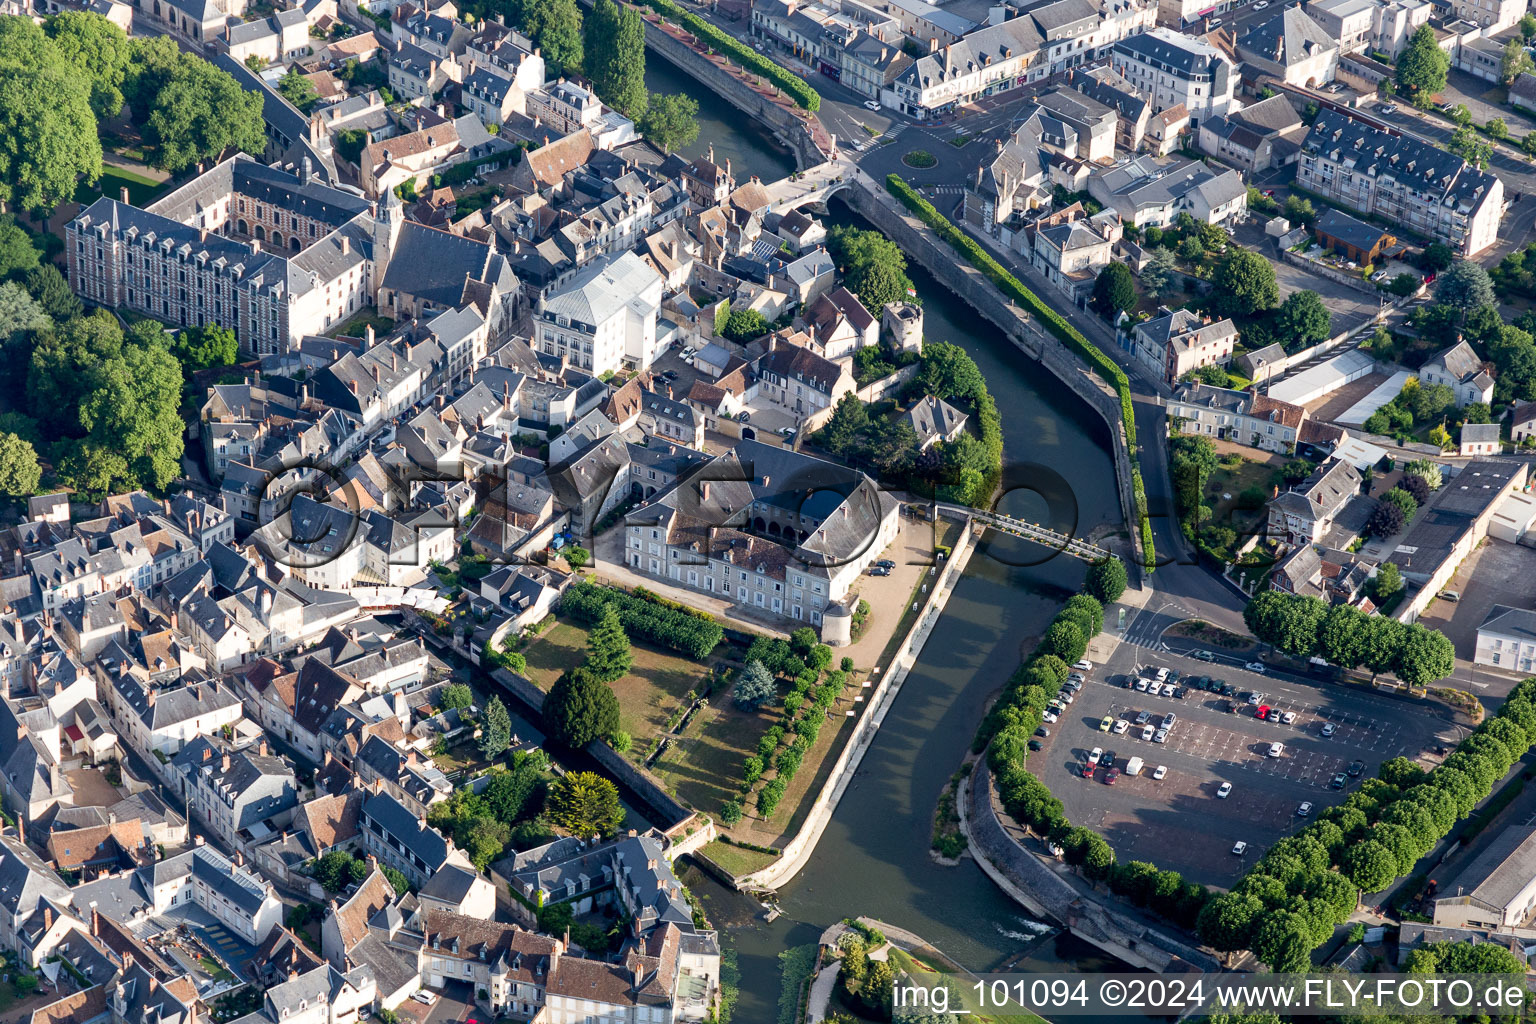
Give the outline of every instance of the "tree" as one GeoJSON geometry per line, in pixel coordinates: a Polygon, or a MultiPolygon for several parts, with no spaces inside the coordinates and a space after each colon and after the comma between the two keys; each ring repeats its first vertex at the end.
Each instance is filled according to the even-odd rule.
{"type": "Polygon", "coordinates": [[[1465,313],[1497,303],[1494,288],[1486,270],[1478,264],[1467,260],[1457,260],[1437,278],[1435,289],[1435,298],[1437,303],[1451,306],[1465,313]]]}
{"type": "Polygon", "coordinates": [[[1405,522],[1411,521],[1418,509],[1417,503],[1407,491],[1400,487],[1394,487],[1384,494],[1380,500],[1384,503],[1389,503],[1397,506],[1400,511],[1405,522]]]}
{"type": "Polygon", "coordinates": [[[16,223],[12,214],[0,215],[0,280],[10,280],[19,278],[39,268],[41,256],[27,232],[16,223]]]}
{"type": "Polygon", "coordinates": [[[1177,265],[1174,253],[1165,247],[1157,246],[1151,248],[1140,278],[1142,287],[1147,296],[1152,299],[1160,299],[1174,291],[1179,278],[1177,265]]]}
{"type": "Polygon", "coordinates": [[[1135,280],[1129,267],[1124,263],[1110,262],[1101,269],[1097,276],[1092,293],[1091,301],[1094,309],[1107,320],[1114,320],[1120,313],[1134,308],[1137,299],[1135,280]]]}
{"type": "Polygon", "coordinates": [[[1064,621],[1056,621],[1046,630],[1041,646],[1045,653],[1053,654],[1065,661],[1073,663],[1081,659],[1086,649],[1087,640],[1079,627],[1073,623],[1064,621]]]}
{"type": "Polygon", "coordinates": [[[611,734],[619,726],[619,708],[617,698],[610,687],[581,666],[563,674],[552,687],[546,699],[543,714],[547,732],[558,743],[573,749],[581,749],[593,740],[611,734]]]}
{"type": "Polygon", "coordinates": [[[1317,213],[1309,198],[1292,195],[1287,197],[1283,210],[1286,219],[1294,225],[1302,225],[1311,226],[1317,220],[1317,213]]]}
{"type": "Polygon", "coordinates": [[[1425,459],[1409,461],[1404,468],[1404,473],[1422,478],[1428,485],[1431,491],[1439,489],[1442,484],[1442,474],[1439,464],[1431,460],[1425,459]]]}
{"type": "Polygon", "coordinates": [[[611,0],[597,0],[586,22],[584,35],[585,47],[584,69],[597,94],[611,106],[633,120],[638,120],[646,109],[647,95],[644,82],[645,63],[644,20],[636,9],[627,6],[622,9],[611,0]]]}
{"type": "Polygon", "coordinates": [[[1401,790],[1406,790],[1423,782],[1427,777],[1426,772],[1413,761],[1403,756],[1397,756],[1382,763],[1377,773],[1381,780],[1401,790]]]}
{"type": "Polygon", "coordinates": [[[16,335],[41,330],[51,325],[52,321],[41,306],[16,282],[0,283],[0,341],[5,341],[16,335]]]}
{"type": "Polygon", "coordinates": [[[1524,40],[1512,38],[1505,45],[1500,64],[1500,79],[1505,86],[1511,85],[1517,77],[1532,70],[1532,60],[1525,47],[1524,40]]]}
{"type": "Polygon", "coordinates": [[[1461,157],[1470,164],[1479,169],[1486,169],[1493,150],[1491,144],[1483,142],[1475,130],[1467,124],[1456,129],[1446,146],[1447,150],[1461,157]]]}
{"type": "Polygon", "coordinates": [[[97,118],[114,118],[122,108],[123,100],[121,89],[127,70],[130,54],[129,39],[123,31],[100,14],[84,11],[66,11],[48,17],[43,28],[59,53],[68,64],[88,76],[90,83],[90,105],[97,118]]]}
{"type": "Polygon", "coordinates": [[[730,340],[742,343],[761,337],[771,331],[772,326],[759,311],[751,309],[736,309],[729,313],[721,333],[730,340]]]}
{"type": "Polygon", "coordinates": [[[395,892],[397,897],[402,897],[411,890],[411,886],[404,874],[394,867],[383,865],[380,870],[395,892]]]}
{"type": "Polygon", "coordinates": [[[1128,582],[1127,571],[1124,564],[1119,558],[1111,556],[1090,566],[1087,575],[1086,585],[1089,592],[1102,603],[1111,603],[1118,600],[1123,595],[1128,582]]]}
{"type": "Polygon", "coordinates": [[[670,154],[674,149],[691,144],[698,138],[699,130],[697,101],[685,93],[665,94],[650,95],[649,104],[639,126],[642,133],[655,144],[661,146],[664,152],[670,154]]]}
{"type": "Polygon", "coordinates": [[[1397,876],[1397,859],[1390,850],[1378,842],[1368,840],[1351,846],[1345,852],[1340,869],[1360,891],[1367,893],[1382,892],[1397,876]]]}
{"type": "Polygon", "coordinates": [[[1400,298],[1408,297],[1418,291],[1421,284],[1421,278],[1411,272],[1403,272],[1392,277],[1388,283],[1388,291],[1393,295],[1400,298]]]}
{"type": "Polygon", "coordinates": [[[843,226],[834,229],[829,238],[830,249],[842,268],[847,285],[869,311],[877,311],[890,302],[905,301],[913,285],[906,274],[906,258],[900,248],[879,232],[843,226]]]}
{"type": "Polygon", "coordinates": [[[732,798],[723,804],[720,813],[720,821],[727,827],[733,827],[742,820],[743,814],[741,801],[737,798],[732,798]]]}
{"type": "Polygon", "coordinates": [[[151,165],[176,173],[201,160],[216,159],[231,149],[259,155],[265,150],[266,140],[261,95],[244,91],[230,75],[198,57],[183,53],[154,99],[152,109],[144,123],[143,132],[151,165]]]}
{"type": "Polygon", "coordinates": [[[47,211],[73,195],[81,178],[93,185],[102,173],[102,152],[91,102],[91,87],[83,68],[75,68],[35,24],[22,17],[5,17],[0,35],[0,200],[28,211],[47,211]]]}
{"type": "Polygon", "coordinates": [[[350,871],[354,859],[351,853],[343,850],[332,850],[314,862],[313,872],[315,878],[326,892],[335,893],[344,889],[352,881],[350,871]]]}
{"type": "Polygon", "coordinates": [[[1384,602],[1394,596],[1401,591],[1404,585],[1398,568],[1395,563],[1384,562],[1379,567],[1375,576],[1372,581],[1372,593],[1378,603],[1384,602]]]}
{"type": "Polygon", "coordinates": [[[503,753],[510,745],[512,734],[510,717],[504,704],[498,695],[489,697],[481,717],[481,728],[480,749],[483,756],[488,759],[493,759],[503,753]]]}
{"type": "Polygon", "coordinates": [[[1401,681],[1411,686],[1423,687],[1448,676],[1454,671],[1455,663],[1454,645],[1444,634],[1415,624],[1409,627],[1398,656],[1396,673],[1401,681]]]}
{"type": "Polygon", "coordinates": [[[1312,930],[1305,918],[1291,910],[1276,910],[1266,913],[1254,936],[1252,949],[1256,956],[1278,973],[1293,973],[1305,970],[1311,966],[1310,951],[1314,946],[1312,930]]]}
{"type": "MultiPolygon", "coordinates": [[[[629,673],[632,667],[629,639],[624,630],[616,608],[610,605],[588,636],[588,649],[585,666],[594,678],[605,684],[611,683],[629,673]]],[[[605,735],[612,730],[604,730],[605,735]]]]}
{"type": "Polygon", "coordinates": [[[30,496],[37,492],[41,477],[41,472],[36,452],[32,444],[13,433],[0,433],[0,492],[15,498],[30,496]]]}
{"type": "Polygon", "coordinates": [[[618,790],[614,783],[592,772],[572,772],[558,778],[550,785],[547,807],[549,820],[575,837],[606,836],[614,832],[623,820],[623,809],[620,803],[618,790]]]}
{"type": "Polygon", "coordinates": [[[308,114],[319,101],[319,96],[314,84],[294,65],[278,81],[277,92],[292,105],[304,113],[308,114]]]}
{"type": "Polygon", "coordinates": [[[1301,657],[1309,656],[1317,646],[1319,632],[1326,612],[1326,606],[1319,599],[1285,594],[1278,591],[1270,590],[1259,593],[1245,606],[1244,619],[1249,628],[1258,639],[1294,656],[1301,657]]]}
{"type": "Polygon", "coordinates": [[[1528,12],[1522,17],[1518,23],[1518,27],[1522,38],[1528,40],[1536,36],[1536,17],[1528,12]]]}
{"type": "MultiPolygon", "coordinates": [[[[1507,124],[1503,118],[1493,118],[1485,124],[1484,129],[1491,139],[1502,140],[1508,139],[1509,133],[1507,124]]],[[[1529,62],[1529,57],[1522,46],[1519,51],[1529,62]]]]}
{"type": "Polygon", "coordinates": [[[1441,48],[1433,30],[1426,24],[1420,26],[1397,61],[1395,79],[1397,90],[1416,106],[1427,107],[1433,96],[1445,88],[1451,60],[1441,48]]]}
{"type": "Polygon", "coordinates": [[[772,699],[776,694],[777,690],[772,676],[760,661],[751,660],[746,665],[738,677],[733,692],[733,698],[739,706],[749,710],[755,710],[772,699]]]}
{"type": "Polygon", "coordinates": [[[468,685],[460,683],[450,685],[444,689],[440,702],[440,710],[445,711],[471,707],[473,703],[473,692],[468,685]]]}
{"type": "Polygon", "coordinates": [[[50,263],[28,271],[24,279],[26,289],[48,316],[58,323],[64,323],[83,313],[83,305],[70,288],[67,280],[55,265],[50,263]]]}
{"type": "Polygon", "coordinates": [[[1264,907],[1256,897],[1248,894],[1229,892],[1217,896],[1208,901],[1199,914],[1196,928],[1201,940],[1220,951],[1232,952],[1249,948],[1255,930],[1264,913],[1264,907]]]}
{"type": "Polygon", "coordinates": [[[1299,290],[1288,296],[1280,306],[1275,319],[1275,331],[1282,339],[1287,351],[1295,351],[1321,342],[1329,336],[1331,321],[1329,312],[1316,292],[1309,290],[1299,290]]]}
{"type": "Polygon", "coordinates": [[[136,478],[145,486],[161,491],[180,473],[184,426],[179,412],[183,381],[180,367],[163,343],[163,330],[157,337],[140,344],[130,339],[123,347],[121,356],[98,365],[89,380],[92,389],[79,408],[79,421],[92,442],[123,455],[136,478]]]}
{"type": "Polygon", "coordinates": [[[233,330],[213,324],[186,328],[179,331],[172,343],[172,352],[178,358],[187,374],[214,367],[234,365],[238,358],[238,342],[233,330]]]}
{"type": "Polygon", "coordinates": [[[580,71],[583,65],[583,30],[581,13],[575,0],[542,0],[542,2],[523,4],[522,17],[514,19],[541,48],[550,77],[580,71]]]}
{"type": "Polygon", "coordinates": [[[1367,532],[1374,537],[1382,539],[1391,537],[1401,532],[1406,524],[1406,519],[1400,506],[1390,502],[1383,501],[1377,503],[1366,523],[1367,532]]]}
{"type": "MultiPolygon", "coordinates": [[[[1420,477],[1406,474],[1400,479],[1397,489],[1401,489],[1411,497],[1417,506],[1421,506],[1426,503],[1430,495],[1429,485],[1420,477]]],[[[1474,421],[1468,418],[1468,422],[1487,422],[1485,421],[1474,421]]]]}
{"type": "Polygon", "coordinates": [[[1248,316],[1274,307],[1279,301],[1278,287],[1272,265],[1257,253],[1247,249],[1235,248],[1219,264],[1213,277],[1212,312],[1220,316],[1248,316]]]}
{"type": "Polygon", "coordinates": [[[1344,667],[1350,667],[1360,663],[1367,616],[1352,606],[1339,605],[1330,608],[1325,616],[1318,635],[1318,647],[1320,655],[1333,664],[1344,667]]]}

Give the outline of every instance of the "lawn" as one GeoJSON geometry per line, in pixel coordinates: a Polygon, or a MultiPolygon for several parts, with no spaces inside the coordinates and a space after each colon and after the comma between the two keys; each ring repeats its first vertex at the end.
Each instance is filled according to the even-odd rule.
{"type": "Polygon", "coordinates": [[[475,740],[466,740],[451,745],[445,754],[434,754],[432,759],[438,768],[446,774],[483,764],[485,760],[475,740]]]}
{"type": "Polygon", "coordinates": [[[700,852],[722,868],[737,876],[760,870],[772,863],[778,858],[774,855],[746,849],[716,840],[705,845],[700,852]]]}
{"type": "Polygon", "coordinates": [[[152,202],[170,188],[170,182],[158,182],[120,167],[104,164],[101,178],[95,186],[89,186],[82,180],[77,187],[74,198],[83,208],[104,195],[114,199],[120,197],[120,188],[128,187],[130,203],[141,208],[152,202]]]}
{"type": "Polygon", "coordinates": [[[1267,510],[1264,503],[1271,495],[1274,487],[1284,482],[1275,466],[1245,458],[1235,466],[1222,465],[1206,480],[1205,499],[1213,513],[1206,530],[1231,529],[1236,537],[1230,544],[1217,545],[1207,535],[1207,542],[1216,550],[1230,558],[1233,548],[1242,544],[1253,531],[1262,529],[1267,519],[1267,510]],[[1252,489],[1260,493],[1256,508],[1244,508],[1242,498],[1243,492],[1252,489]]]}
{"type": "Polygon", "coordinates": [[[350,319],[332,329],[327,336],[335,338],[348,337],[362,337],[367,327],[371,324],[377,336],[383,337],[393,330],[395,323],[393,319],[379,315],[374,307],[369,307],[356,314],[350,319]]]}
{"type": "MultiPolygon", "coordinates": [[[[629,756],[639,763],[649,751],[654,741],[667,731],[669,717],[686,704],[689,693],[702,685],[707,675],[707,666],[635,643],[631,649],[633,664],[631,673],[611,684],[620,704],[620,729],[630,734],[634,741],[629,756]]],[[[547,691],[562,673],[581,664],[586,656],[587,630],[568,621],[559,621],[525,649],[527,676],[535,685],[547,691]]]]}

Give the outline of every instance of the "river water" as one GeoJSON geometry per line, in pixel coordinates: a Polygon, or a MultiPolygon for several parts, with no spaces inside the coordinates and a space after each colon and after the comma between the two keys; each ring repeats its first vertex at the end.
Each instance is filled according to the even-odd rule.
{"type": "MultiPolygon", "coordinates": [[[[779,892],[782,917],[764,924],[757,903],[718,885],[694,868],[684,878],[705,901],[727,944],[736,950],[742,977],[735,1020],[741,1024],[771,1024],[780,992],[779,952],[817,939],[823,929],[845,917],[868,915],[916,932],[972,971],[1114,970],[1122,967],[1072,936],[1041,937],[1049,931],[993,885],[969,857],[956,867],[939,866],[928,855],[936,800],[965,755],[987,698],[1000,687],[1066,596],[1080,588],[1085,566],[1019,539],[990,534],[976,552],[807,866],[779,892]]],[[[1004,510],[1077,533],[1123,526],[1104,422],[1053,377],[1016,350],[996,328],[916,266],[908,271],[925,305],[925,339],[958,343],[975,358],[1001,411],[1005,443],[1004,510]]],[[[717,161],[730,157],[738,181],[751,172],[771,181],[793,170],[793,160],[759,126],[652,54],[646,78],[652,91],[691,91],[700,102],[701,134],[688,156],[713,143],[717,161]]],[[[834,203],[830,224],[857,223],[856,215],[834,203]]]]}

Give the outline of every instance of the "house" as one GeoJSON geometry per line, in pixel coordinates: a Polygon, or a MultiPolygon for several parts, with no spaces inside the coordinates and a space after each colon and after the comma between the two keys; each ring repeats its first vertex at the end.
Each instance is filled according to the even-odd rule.
{"type": "Polygon", "coordinates": [[[270,755],[263,739],[258,748],[221,752],[208,738],[199,737],[173,759],[173,766],[183,774],[182,790],[189,812],[231,848],[245,849],[254,839],[288,826],[298,802],[298,786],[290,765],[284,759],[270,755]]]}
{"type": "Polygon", "coordinates": [[[1126,225],[1166,227],[1175,221],[1180,213],[1187,213],[1202,223],[1219,224],[1241,215],[1247,210],[1247,190],[1241,176],[1236,170],[1211,168],[1201,161],[1178,159],[1162,163],[1147,154],[1130,158],[1088,179],[1088,193],[1105,207],[1115,210],[1126,225]]]}
{"type": "Polygon", "coordinates": [[[1536,904],[1536,825],[1511,825],[1469,863],[1451,883],[1438,890],[1433,916],[1435,925],[1493,931],[1523,926],[1536,904]]]}
{"type": "Polygon", "coordinates": [[[1170,311],[1163,307],[1156,318],[1136,324],[1133,330],[1133,348],[1139,360],[1155,375],[1171,385],[1198,368],[1209,365],[1225,366],[1231,357],[1238,335],[1234,322],[1229,319],[1212,322],[1208,318],[1184,309],[1170,311]]]}
{"type": "Polygon", "coordinates": [[[1322,541],[1345,506],[1361,492],[1362,478],[1352,466],[1343,460],[1334,460],[1315,470],[1295,488],[1277,495],[1269,503],[1267,536],[1288,545],[1316,544],[1322,541]]]}
{"type": "Polygon", "coordinates": [[[224,42],[230,57],[241,63],[248,63],[253,57],[268,64],[289,60],[304,55],[310,48],[309,25],[303,10],[298,7],[278,11],[268,18],[231,24],[226,30],[224,42]]]}
{"type": "Polygon", "coordinates": [[[19,833],[8,830],[0,838],[0,945],[16,954],[28,966],[35,969],[53,952],[61,936],[76,922],[68,913],[72,900],[72,892],[24,841],[19,833]]]}
{"type": "Polygon", "coordinates": [[[363,802],[361,822],[364,849],[378,858],[381,863],[399,870],[416,887],[424,886],[438,870],[450,863],[473,869],[469,859],[454,847],[453,841],[425,823],[425,818],[413,812],[388,792],[374,792],[363,802]]]}
{"type": "Polygon", "coordinates": [[[565,359],[569,364],[597,377],[628,366],[644,371],[657,356],[656,322],[662,299],[663,280],[645,260],[631,251],[610,258],[595,261],[538,303],[535,345],[538,352],[565,359]]]}
{"type": "Polygon", "coordinates": [[[1202,122],[1198,134],[1201,151],[1241,170],[1253,173],[1294,164],[1299,156],[1301,142],[1308,130],[1287,96],[1277,95],[1253,103],[1224,117],[1212,117],[1202,122]]]}
{"type": "Polygon", "coordinates": [[[1536,112],[1536,74],[1529,72],[1522,72],[1508,88],[1508,102],[1515,108],[1529,112],[1536,112]]]}
{"type": "Polygon", "coordinates": [[[1318,219],[1314,227],[1315,239],[1324,249],[1331,250],[1363,267],[1375,264],[1386,252],[1397,247],[1397,238],[1381,227],[1364,222],[1340,210],[1329,208],[1318,219]]]}
{"type": "Polygon", "coordinates": [[[1327,603],[1348,605],[1369,613],[1376,607],[1367,592],[1377,569],[1377,563],[1353,553],[1309,544],[1300,544],[1276,563],[1270,577],[1270,585],[1273,589],[1292,594],[1314,597],[1327,603]]]}
{"type": "Polygon", "coordinates": [[[1536,664],[1536,611],[1494,604],[1477,630],[1474,660],[1476,664],[1502,668],[1508,671],[1530,674],[1536,664]]]}
{"type": "Polygon", "coordinates": [[[488,921],[494,918],[496,909],[496,891],[494,886],[476,870],[449,863],[436,872],[417,894],[418,901],[424,910],[434,908],[457,914],[488,921]]]}
{"type": "Polygon", "coordinates": [[[964,430],[968,417],[944,400],[928,395],[918,400],[902,415],[902,419],[912,427],[919,440],[920,450],[925,451],[935,443],[954,441],[964,430]]]}
{"type": "Polygon", "coordinates": [[[1283,345],[1275,343],[1250,352],[1245,352],[1234,359],[1233,364],[1238,374],[1256,384],[1262,383],[1282,372],[1286,365],[1286,355],[1283,345]]]}
{"type": "Polygon", "coordinates": [[[1517,444],[1523,444],[1532,438],[1536,438],[1536,402],[1515,403],[1510,412],[1511,422],[1511,439],[1517,444]]]}
{"type": "Polygon", "coordinates": [[[1455,392],[1457,407],[1464,407],[1473,402],[1491,403],[1495,380],[1469,342],[1462,340],[1436,354],[1420,368],[1419,378],[1423,383],[1448,385],[1455,392]]]}
{"type": "Polygon", "coordinates": [[[1496,423],[1485,423],[1481,424],[1465,423],[1460,428],[1458,455],[1462,457],[1498,454],[1502,449],[1502,443],[1500,439],[1500,426],[1496,423]]]}
{"type": "Polygon", "coordinates": [[[1298,5],[1284,8],[1246,30],[1237,40],[1237,51],[1255,71],[1272,75],[1288,84],[1314,89],[1332,82],[1336,74],[1340,52],[1339,38],[1331,36],[1298,5]]]}
{"type": "Polygon", "coordinates": [[[1238,391],[1214,387],[1197,382],[1188,382],[1178,385],[1167,405],[1170,429],[1181,433],[1196,434],[1243,443],[1275,452],[1288,453],[1293,450],[1306,418],[1306,411],[1301,407],[1250,391],[1238,391]]]}
{"type": "Polygon", "coordinates": [[[1234,105],[1237,76],[1232,62],[1216,48],[1202,38],[1193,38],[1159,26],[1120,40],[1111,50],[1111,67],[1150,102],[1154,114],[1180,105],[1188,112],[1191,128],[1197,130],[1205,118],[1228,115],[1234,105]]]}
{"type": "Polygon", "coordinates": [[[843,395],[852,393],[856,386],[846,363],[833,362],[804,347],[785,343],[774,337],[771,343],[775,346],[756,361],[755,371],[759,381],[758,398],[792,413],[802,420],[837,404],[843,395]]]}
{"type": "Polygon", "coordinates": [[[1415,136],[1384,130],[1327,108],[1320,113],[1303,142],[1297,172],[1297,184],[1338,205],[1400,225],[1410,231],[1445,242],[1463,256],[1472,256],[1494,244],[1504,209],[1504,185],[1496,175],[1473,166],[1459,156],[1415,136]]]}
{"type": "Polygon", "coordinates": [[[829,360],[838,361],[851,357],[857,349],[878,344],[879,322],[846,287],[840,285],[819,296],[811,302],[804,314],[814,352],[829,360]]]}

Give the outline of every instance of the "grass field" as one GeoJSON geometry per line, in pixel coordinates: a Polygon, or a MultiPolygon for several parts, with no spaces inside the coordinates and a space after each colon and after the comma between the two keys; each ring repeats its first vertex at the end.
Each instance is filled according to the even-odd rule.
{"type": "Polygon", "coordinates": [[[762,869],[777,859],[774,855],[746,849],[718,841],[713,841],[702,847],[700,852],[724,869],[738,876],[762,869]]]}
{"type": "Polygon", "coordinates": [[[85,207],[104,195],[113,198],[118,198],[122,187],[126,186],[129,191],[129,200],[133,205],[141,207],[147,205],[167,190],[169,182],[157,182],[119,167],[104,164],[102,176],[94,187],[86,185],[83,180],[77,187],[74,200],[85,207]]]}
{"type": "MultiPolygon", "coordinates": [[[[651,742],[665,732],[668,718],[686,703],[688,693],[702,685],[707,675],[707,666],[640,645],[632,645],[633,667],[631,673],[611,684],[620,704],[620,729],[630,734],[634,741],[629,756],[638,763],[651,748],[651,742]]],[[[540,688],[547,691],[562,673],[583,663],[586,655],[587,629],[562,620],[548,629],[524,651],[527,662],[527,677],[540,688]]]]}

